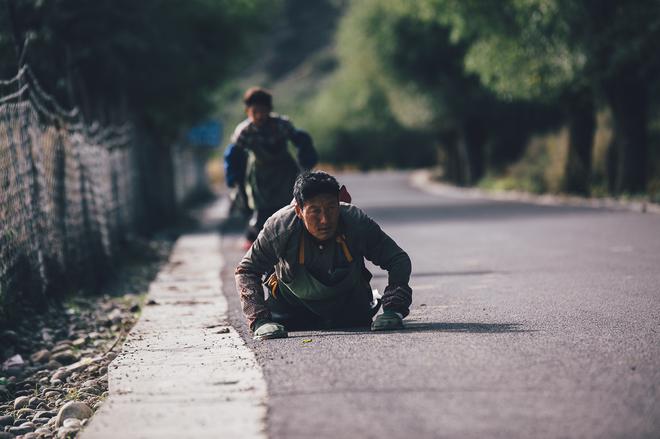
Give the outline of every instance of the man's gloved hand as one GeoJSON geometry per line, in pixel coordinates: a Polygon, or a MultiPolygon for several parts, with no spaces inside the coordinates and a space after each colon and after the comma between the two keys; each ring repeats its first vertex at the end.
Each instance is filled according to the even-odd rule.
{"type": "Polygon", "coordinates": [[[404,317],[408,315],[409,311],[409,307],[412,301],[412,289],[406,285],[402,286],[388,285],[383,292],[382,303],[383,309],[398,312],[404,317]]]}
{"type": "Polygon", "coordinates": [[[403,329],[403,324],[401,315],[393,311],[389,310],[385,310],[382,314],[378,315],[374,321],[371,326],[371,331],[388,330],[392,330],[403,329]]]}
{"type": "Polygon", "coordinates": [[[253,339],[256,340],[262,340],[278,338],[284,338],[288,337],[288,334],[284,327],[280,324],[276,323],[266,320],[257,323],[255,329],[253,339]]]}

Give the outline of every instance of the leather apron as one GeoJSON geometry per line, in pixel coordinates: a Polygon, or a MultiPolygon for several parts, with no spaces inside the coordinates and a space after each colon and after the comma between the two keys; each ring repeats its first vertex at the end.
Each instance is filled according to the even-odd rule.
{"type": "MultiPolygon", "coordinates": [[[[304,230],[301,235],[299,247],[298,262],[293,279],[289,282],[278,280],[279,291],[284,294],[289,293],[296,297],[309,311],[327,320],[333,320],[341,318],[343,314],[358,311],[352,309],[360,304],[352,302],[359,297],[359,290],[365,290],[371,293],[368,283],[363,277],[361,265],[352,256],[342,236],[338,236],[336,240],[344,253],[345,258],[349,263],[347,274],[337,284],[330,286],[324,284],[311,274],[305,266],[304,246],[305,242],[305,235],[304,230]]],[[[270,283],[272,292],[275,292],[275,282],[270,283]]]]}

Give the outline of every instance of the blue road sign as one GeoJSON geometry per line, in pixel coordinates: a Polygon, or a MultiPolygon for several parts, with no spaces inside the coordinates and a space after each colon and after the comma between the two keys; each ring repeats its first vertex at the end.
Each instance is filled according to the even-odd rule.
{"type": "Polygon", "coordinates": [[[191,128],[186,134],[186,140],[189,144],[200,147],[213,148],[220,146],[222,134],[222,124],[216,120],[208,120],[191,128]]]}

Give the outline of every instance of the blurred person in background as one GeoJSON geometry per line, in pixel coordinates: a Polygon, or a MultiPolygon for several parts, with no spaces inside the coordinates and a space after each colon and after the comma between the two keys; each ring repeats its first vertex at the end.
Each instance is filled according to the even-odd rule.
{"type": "Polygon", "coordinates": [[[244,246],[246,250],[251,246],[268,217],[291,201],[291,194],[295,180],[300,171],[311,169],[317,162],[318,158],[310,135],[303,131],[296,129],[287,117],[273,113],[273,101],[271,93],[262,88],[252,87],[246,91],[243,99],[247,118],[236,127],[224,156],[226,184],[230,187],[237,187],[237,193],[244,196],[248,207],[252,212],[246,232],[246,240],[244,246]],[[288,151],[288,140],[297,148],[297,162],[288,151]]]}

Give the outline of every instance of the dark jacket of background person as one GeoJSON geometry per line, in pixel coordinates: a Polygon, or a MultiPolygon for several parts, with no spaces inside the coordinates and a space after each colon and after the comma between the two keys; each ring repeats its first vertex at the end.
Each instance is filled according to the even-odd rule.
{"type": "Polygon", "coordinates": [[[252,210],[267,209],[276,210],[289,203],[294,181],[300,169],[310,169],[317,163],[318,157],[311,138],[306,132],[297,129],[286,117],[271,113],[267,125],[260,128],[248,119],[238,124],[232,136],[232,142],[227,148],[224,157],[226,183],[230,187],[245,184],[248,197],[248,205],[252,210]],[[288,141],[292,142],[298,151],[296,162],[288,151],[288,141]]]}

